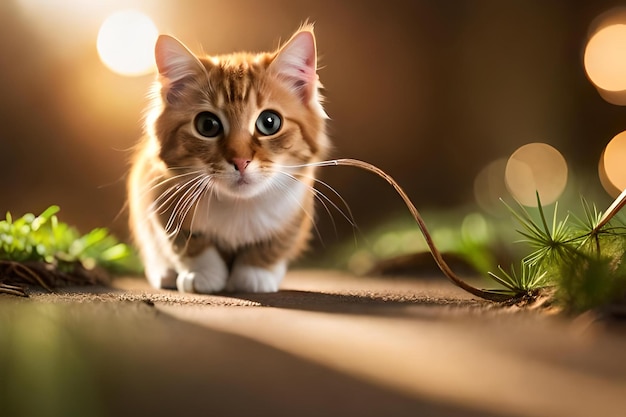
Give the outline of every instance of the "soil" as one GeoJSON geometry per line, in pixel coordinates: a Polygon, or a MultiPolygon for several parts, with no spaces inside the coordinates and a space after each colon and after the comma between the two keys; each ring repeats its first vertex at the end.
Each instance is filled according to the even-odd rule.
{"type": "Polygon", "coordinates": [[[201,295],[151,289],[143,278],[116,279],[111,286],[71,287],[52,293],[32,290],[29,299],[0,294],[0,416],[163,416],[186,415],[237,416],[243,415],[272,416],[622,416],[626,407],[626,333],[623,324],[591,314],[570,318],[543,308],[504,307],[470,297],[443,279],[416,279],[385,277],[356,277],[332,271],[306,270],[289,272],[280,293],[201,295]]]}

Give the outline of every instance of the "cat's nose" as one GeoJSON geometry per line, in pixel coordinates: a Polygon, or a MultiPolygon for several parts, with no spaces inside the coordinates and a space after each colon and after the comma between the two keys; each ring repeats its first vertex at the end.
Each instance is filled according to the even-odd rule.
{"type": "Polygon", "coordinates": [[[243,173],[251,161],[247,159],[243,158],[234,158],[233,157],[232,162],[236,171],[238,171],[243,174],[243,173]]]}

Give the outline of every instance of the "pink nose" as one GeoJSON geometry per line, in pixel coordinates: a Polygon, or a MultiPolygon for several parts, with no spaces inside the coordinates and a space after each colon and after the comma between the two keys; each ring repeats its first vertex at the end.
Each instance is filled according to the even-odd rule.
{"type": "Polygon", "coordinates": [[[239,173],[243,173],[251,161],[244,158],[233,158],[232,160],[235,170],[241,172],[239,173]]]}

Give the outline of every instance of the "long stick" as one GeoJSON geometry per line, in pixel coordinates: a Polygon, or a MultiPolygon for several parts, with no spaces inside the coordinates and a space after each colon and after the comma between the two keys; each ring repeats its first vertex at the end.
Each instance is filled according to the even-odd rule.
{"type": "Polygon", "coordinates": [[[597,232],[609,222],[615,215],[618,212],[626,205],[626,190],[624,190],[612,203],[603,215],[593,230],[591,234],[597,234],[597,232]]]}
{"type": "Polygon", "coordinates": [[[361,168],[371,172],[386,180],[396,190],[403,200],[419,227],[424,237],[432,255],[438,267],[453,284],[474,295],[488,300],[501,302],[511,300],[514,296],[483,290],[475,287],[469,284],[464,281],[454,273],[446,262],[434,243],[431,235],[427,228],[425,223],[419,212],[408,196],[395,180],[389,175],[376,166],[363,161],[344,158],[330,161],[328,162],[335,165],[351,166],[361,168]]]}

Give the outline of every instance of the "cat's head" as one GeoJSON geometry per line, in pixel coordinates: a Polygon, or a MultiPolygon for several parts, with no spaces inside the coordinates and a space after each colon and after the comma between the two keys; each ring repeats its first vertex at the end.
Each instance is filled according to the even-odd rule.
{"type": "Polygon", "coordinates": [[[275,52],[254,54],[239,53],[217,56],[197,57],[175,38],[163,35],[158,38],[155,49],[155,56],[159,74],[153,114],[148,119],[149,128],[161,159],[172,170],[202,170],[212,177],[214,186],[219,193],[241,197],[253,196],[263,191],[282,175],[278,171],[293,172],[293,168],[283,168],[318,161],[323,158],[329,146],[325,131],[326,115],[321,105],[320,86],[316,70],[316,48],[312,26],[304,26],[287,42],[275,52]]]}

